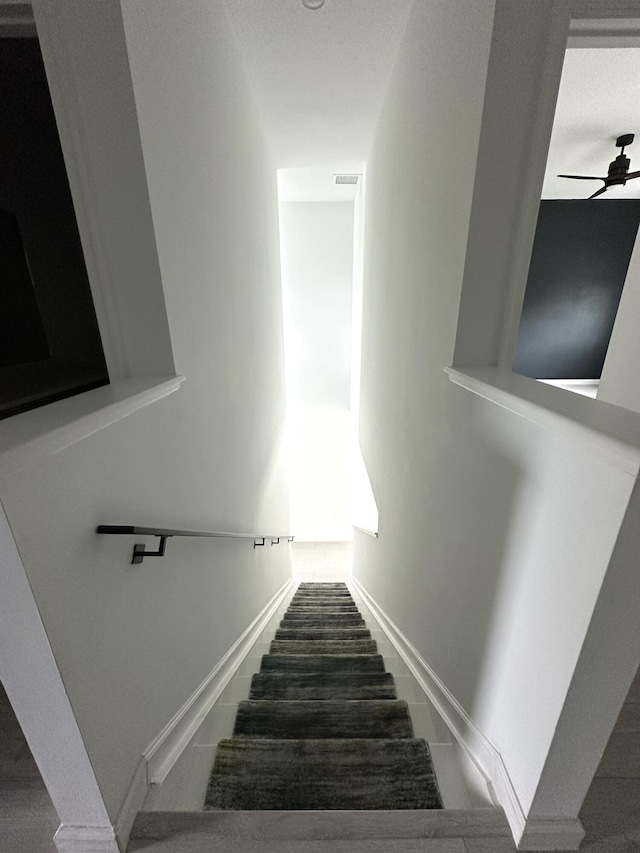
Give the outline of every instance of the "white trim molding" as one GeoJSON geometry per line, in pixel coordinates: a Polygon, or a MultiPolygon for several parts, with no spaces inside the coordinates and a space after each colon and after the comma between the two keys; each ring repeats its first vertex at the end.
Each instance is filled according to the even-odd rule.
{"type": "Polygon", "coordinates": [[[98,783],[48,638],[8,521],[0,504],[0,649],[0,678],[38,766],[41,775],[62,824],[56,836],[56,843],[61,853],[117,853],[115,837],[98,783]],[[78,833],[88,829],[90,845],[75,844],[78,833]],[[74,826],[74,820],[87,822],[82,827],[74,826]]]}
{"type": "MultiPolygon", "coordinates": [[[[269,621],[296,584],[291,577],[278,591],[196,689],[176,714],[143,752],[135,772],[130,786],[116,819],[114,827],[120,850],[126,849],[136,815],[142,808],[152,786],[161,784],[192,739],[227,685],[264,630],[269,621]]],[[[69,853],[76,852],[69,847],[69,853]]]]}
{"type": "Polygon", "coordinates": [[[585,831],[579,819],[558,818],[550,820],[532,819],[528,820],[518,843],[518,849],[529,851],[557,851],[564,850],[571,851],[578,850],[579,846],[585,835],[585,831]]]}
{"type": "Polygon", "coordinates": [[[184,376],[146,377],[126,379],[13,416],[0,423],[0,474],[14,473],[39,463],[44,457],[57,453],[147,406],[177,391],[184,380],[184,376]]]}
{"type": "Polygon", "coordinates": [[[446,367],[445,371],[453,383],[504,409],[572,442],[583,446],[587,451],[604,459],[610,464],[637,479],[640,469],[640,414],[602,401],[587,398],[496,367],[446,367]]]}
{"type": "Polygon", "coordinates": [[[564,818],[544,821],[528,820],[501,754],[497,747],[482,731],[414,646],[358,581],[352,577],[350,582],[366,604],[382,630],[412,673],[460,745],[487,783],[492,794],[504,810],[515,841],[520,850],[576,850],[585,833],[579,821],[564,818]]]}
{"type": "Polygon", "coordinates": [[[373,538],[379,538],[378,532],[367,528],[356,525],[352,525],[353,529],[359,532],[367,535],[373,538]]]}
{"type": "Polygon", "coordinates": [[[147,766],[146,760],[142,756],[139,761],[131,783],[117,816],[113,827],[120,851],[126,851],[134,821],[139,811],[143,808],[149,789],[147,766]]]}
{"type": "Polygon", "coordinates": [[[294,579],[290,578],[263,609],[165,727],[142,754],[147,766],[148,784],[161,784],[173,766],[254,644],[258,639],[270,619],[295,583],[294,579]]]}
{"type": "Polygon", "coordinates": [[[54,842],[59,853],[121,853],[125,848],[119,848],[115,834],[111,827],[77,826],[61,824],[54,837],[54,842]]]}

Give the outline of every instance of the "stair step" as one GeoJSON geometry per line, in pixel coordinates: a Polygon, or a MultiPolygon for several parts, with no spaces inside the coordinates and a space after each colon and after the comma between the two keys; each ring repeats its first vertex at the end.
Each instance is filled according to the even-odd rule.
{"type": "Polygon", "coordinates": [[[371,634],[369,629],[364,626],[337,626],[328,626],[312,627],[300,625],[302,626],[280,628],[276,630],[275,640],[309,640],[313,639],[322,640],[339,640],[362,639],[371,639],[371,634]]]}
{"type": "Polygon", "coordinates": [[[220,742],[205,802],[206,809],[376,809],[384,807],[394,809],[418,809],[441,808],[441,802],[426,742],[418,739],[286,740],[236,738],[220,742]]]}
{"type": "Polygon", "coordinates": [[[307,607],[294,607],[292,611],[291,607],[283,614],[283,618],[293,617],[298,618],[307,618],[311,617],[320,618],[347,618],[364,620],[358,609],[331,608],[317,607],[319,608],[307,607]]]}
{"type": "Polygon", "coordinates": [[[295,598],[306,597],[304,598],[325,597],[330,597],[341,598],[345,597],[352,598],[351,593],[347,590],[297,590],[294,596],[295,598]]]}
{"type": "Polygon", "coordinates": [[[347,700],[309,701],[249,700],[239,703],[233,734],[238,737],[251,737],[275,739],[306,739],[379,738],[392,739],[413,737],[413,730],[406,701],[397,700],[347,700]]]}
{"type": "Polygon", "coordinates": [[[343,604],[335,605],[321,604],[317,606],[309,604],[291,604],[286,613],[314,613],[319,616],[322,613],[360,613],[355,604],[343,604]]]}
{"type": "Polygon", "coordinates": [[[283,672],[295,674],[306,673],[348,672],[353,673],[383,673],[385,670],[383,657],[378,654],[339,654],[333,655],[301,654],[290,655],[284,654],[267,654],[262,657],[260,672],[283,672]]]}
{"type": "MultiPolygon", "coordinates": [[[[282,842],[313,842],[321,838],[325,844],[332,841],[345,844],[331,847],[341,853],[351,841],[391,843],[387,849],[406,851],[406,847],[393,846],[394,841],[436,839],[465,837],[478,838],[511,839],[511,833],[503,809],[498,807],[463,810],[369,810],[364,815],[355,810],[336,811],[310,810],[300,811],[271,809],[263,811],[138,812],[131,834],[132,842],[141,841],[140,847],[132,843],[132,850],[147,851],[149,841],[182,840],[189,832],[203,841],[202,850],[213,851],[262,851],[267,844],[280,842],[280,849],[287,849],[282,842]]],[[[426,845],[409,850],[419,849],[424,853],[430,849],[426,845]]],[[[496,849],[502,850],[503,842],[497,842],[496,849]]],[[[187,842],[181,849],[192,851],[187,842]]],[[[358,844],[357,850],[366,849],[358,844]]]]}
{"type": "Polygon", "coordinates": [[[292,601],[302,601],[311,602],[319,599],[324,600],[330,599],[339,602],[349,603],[354,601],[351,594],[347,592],[337,592],[332,594],[326,593],[298,592],[293,596],[292,601]]]}
{"type": "Polygon", "coordinates": [[[302,674],[264,673],[253,675],[249,699],[254,700],[266,699],[271,700],[339,700],[362,699],[398,699],[393,676],[389,673],[318,673],[302,674]]]}
{"type": "Polygon", "coordinates": [[[323,599],[317,599],[313,597],[295,598],[291,600],[289,607],[337,607],[350,606],[357,609],[355,602],[349,597],[342,596],[331,599],[321,598],[323,599]]]}
{"type": "Polygon", "coordinates": [[[277,655],[333,655],[356,654],[375,654],[378,646],[374,640],[281,640],[273,640],[270,645],[270,654],[277,655]]]}
{"type": "Polygon", "coordinates": [[[298,589],[334,589],[349,590],[346,584],[342,582],[333,583],[329,582],[325,583],[319,582],[301,582],[298,587],[298,589]]]}
{"type": "Polygon", "coordinates": [[[348,626],[365,626],[364,620],[357,614],[331,614],[316,616],[311,616],[303,614],[286,615],[286,613],[280,623],[281,628],[302,626],[315,627],[326,627],[343,625],[348,626]]]}

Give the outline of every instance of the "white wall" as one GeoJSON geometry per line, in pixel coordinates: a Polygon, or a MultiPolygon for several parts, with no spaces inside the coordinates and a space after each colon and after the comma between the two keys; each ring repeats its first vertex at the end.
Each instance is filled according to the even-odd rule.
{"type": "MultiPolygon", "coordinates": [[[[607,571],[618,560],[616,544],[637,474],[575,436],[532,420],[450,384],[443,371],[456,353],[460,364],[495,364],[500,347],[499,332],[508,295],[512,246],[507,238],[524,178],[496,187],[488,142],[498,141],[501,131],[517,134],[508,169],[526,163],[528,114],[514,128],[508,98],[534,112],[536,101],[518,88],[539,82],[552,6],[499,0],[494,23],[494,2],[430,2],[415,5],[378,126],[373,153],[367,167],[366,239],[360,440],[380,511],[379,540],[356,535],[353,574],[404,633],[502,756],[510,780],[513,812],[542,821],[574,817],[615,716],[615,703],[633,675],[628,661],[616,661],[614,645],[608,645],[599,662],[587,661],[591,690],[612,698],[589,736],[588,760],[578,763],[579,743],[553,740],[560,721],[571,719],[577,668],[607,571]],[[608,677],[619,662],[615,692],[605,694],[608,677]]],[[[577,418],[589,423],[592,401],[576,397],[577,418]]],[[[564,392],[533,383],[546,398],[555,399],[564,392]]]]}
{"type": "Polygon", "coordinates": [[[289,458],[292,528],[298,540],[319,541],[342,541],[351,539],[351,423],[350,410],[354,206],[352,202],[290,202],[280,204],[282,275],[287,334],[287,365],[289,420],[289,458]]]}
{"type": "Polygon", "coordinates": [[[622,295],[604,364],[597,395],[598,399],[640,412],[640,338],[637,327],[637,319],[640,314],[640,233],[639,231],[631,258],[622,295]]]}
{"type": "MultiPolygon", "coordinates": [[[[132,538],[98,537],[94,531],[98,523],[127,523],[200,529],[287,532],[289,523],[281,445],[285,418],[284,376],[275,171],[266,156],[260,126],[220,4],[195,0],[187,4],[139,0],[93,4],[63,2],[57,7],[76,52],[67,73],[77,75],[80,89],[108,90],[112,73],[121,79],[130,66],[169,327],[177,368],[188,378],[178,392],[21,471],[3,477],[0,494],[47,635],[111,820],[115,819],[142,753],[291,574],[287,545],[253,550],[250,542],[170,539],[166,557],[130,566],[132,538]],[[108,69],[107,54],[118,67],[108,69]],[[99,57],[82,48],[89,43],[99,57]]],[[[113,261],[135,289],[130,253],[119,253],[118,234],[134,240],[138,228],[150,228],[143,209],[128,213],[114,199],[113,215],[127,220],[102,223],[113,232],[113,261]]],[[[112,150],[111,167],[117,169],[128,151],[112,150]]],[[[98,189],[108,185],[109,174],[99,174],[98,189]]],[[[117,111],[109,116],[113,130],[119,119],[117,111]]]]}

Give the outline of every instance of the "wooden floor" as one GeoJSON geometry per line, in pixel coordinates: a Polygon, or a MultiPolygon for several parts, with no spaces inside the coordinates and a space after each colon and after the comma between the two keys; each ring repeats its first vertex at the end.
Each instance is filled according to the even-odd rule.
{"type": "Polygon", "coordinates": [[[52,840],[60,822],[5,692],[0,683],[0,853],[55,853],[55,846],[52,840]]]}

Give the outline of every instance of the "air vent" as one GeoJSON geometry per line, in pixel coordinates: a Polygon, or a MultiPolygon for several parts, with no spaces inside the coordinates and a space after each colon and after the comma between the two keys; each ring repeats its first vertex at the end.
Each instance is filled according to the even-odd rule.
{"type": "Polygon", "coordinates": [[[355,185],[358,183],[360,176],[359,174],[345,174],[341,175],[334,175],[335,185],[355,185]]]}

